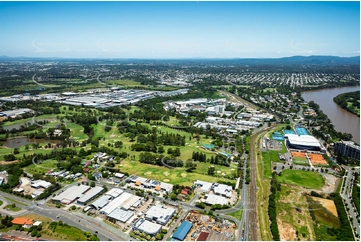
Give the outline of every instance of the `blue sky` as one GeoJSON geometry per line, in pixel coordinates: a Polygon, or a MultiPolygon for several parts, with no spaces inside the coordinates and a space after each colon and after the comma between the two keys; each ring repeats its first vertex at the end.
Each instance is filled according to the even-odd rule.
{"type": "Polygon", "coordinates": [[[196,57],[215,58],[255,58],[280,57],[298,55],[321,55],[358,56],[360,48],[360,2],[203,2],[198,2],[0,2],[0,55],[42,57],[81,57],[104,58],[190,58],[196,57]]]}

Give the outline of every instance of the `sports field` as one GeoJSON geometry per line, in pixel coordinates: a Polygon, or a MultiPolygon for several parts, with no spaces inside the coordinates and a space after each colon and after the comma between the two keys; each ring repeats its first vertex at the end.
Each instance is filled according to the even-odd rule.
{"type": "Polygon", "coordinates": [[[322,155],[318,154],[308,154],[309,157],[313,165],[326,165],[328,164],[326,160],[324,159],[322,155]]]}
{"type": "Polygon", "coordinates": [[[318,173],[314,172],[299,170],[293,170],[287,169],[283,171],[281,176],[277,176],[277,180],[278,182],[287,184],[296,185],[306,188],[312,189],[321,190],[325,183],[323,176],[318,173]]]}

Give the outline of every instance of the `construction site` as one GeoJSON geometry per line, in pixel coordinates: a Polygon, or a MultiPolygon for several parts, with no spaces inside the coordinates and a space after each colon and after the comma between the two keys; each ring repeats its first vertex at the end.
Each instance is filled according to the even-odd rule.
{"type": "Polygon", "coordinates": [[[199,212],[195,211],[190,211],[188,215],[186,216],[185,220],[193,224],[191,229],[184,240],[187,241],[230,241],[234,239],[235,235],[236,225],[228,220],[203,214],[199,212]]]}

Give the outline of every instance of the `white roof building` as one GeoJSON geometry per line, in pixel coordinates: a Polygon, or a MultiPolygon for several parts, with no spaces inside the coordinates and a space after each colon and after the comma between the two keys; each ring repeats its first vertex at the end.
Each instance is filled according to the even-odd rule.
{"type": "Polygon", "coordinates": [[[172,208],[164,206],[158,205],[154,205],[156,206],[153,206],[147,211],[145,215],[145,219],[150,220],[150,221],[154,220],[158,223],[164,225],[166,225],[168,222],[172,217],[175,214],[176,210],[172,208]]]}
{"type": "Polygon", "coordinates": [[[211,190],[212,184],[212,183],[207,182],[199,180],[197,180],[194,184],[199,187],[199,186],[201,187],[201,191],[207,193],[211,190]]]}
{"type": "Polygon", "coordinates": [[[113,218],[123,223],[124,223],[130,219],[134,214],[134,212],[129,211],[121,209],[122,208],[115,208],[109,215],[108,213],[108,217],[113,218]]]}
{"type": "Polygon", "coordinates": [[[212,204],[210,205],[217,204],[223,205],[228,204],[228,200],[225,197],[217,195],[212,194],[208,194],[207,198],[205,202],[207,204],[212,204]]]}
{"type": "Polygon", "coordinates": [[[99,186],[96,186],[92,188],[88,191],[81,197],[79,198],[77,202],[81,204],[83,204],[89,201],[94,198],[104,190],[104,188],[99,186]]]}
{"type": "Polygon", "coordinates": [[[96,209],[100,209],[107,205],[110,201],[112,197],[109,195],[104,195],[102,196],[91,204],[91,206],[92,206],[96,209]]]}
{"type": "Polygon", "coordinates": [[[146,220],[142,219],[138,220],[133,226],[133,230],[139,230],[140,232],[144,232],[148,235],[156,235],[161,230],[162,226],[158,224],[150,222],[146,220]]]}
{"type": "Polygon", "coordinates": [[[290,144],[298,146],[302,146],[317,147],[321,147],[321,145],[319,141],[314,137],[310,135],[303,135],[299,136],[296,134],[285,134],[285,137],[287,137],[290,144]]]}
{"type": "Polygon", "coordinates": [[[100,213],[107,215],[109,214],[115,209],[119,207],[127,200],[132,196],[133,196],[132,194],[125,192],[121,194],[121,195],[114,199],[110,202],[104,207],[100,210],[100,213]]]}
{"type": "Polygon", "coordinates": [[[42,180],[35,180],[37,181],[32,181],[31,187],[36,188],[40,188],[40,187],[45,189],[51,186],[52,184],[49,182],[42,180]]]}
{"type": "Polygon", "coordinates": [[[82,197],[86,191],[87,191],[92,187],[84,185],[80,184],[82,185],[77,186],[73,186],[69,188],[63,192],[53,198],[52,199],[52,200],[60,202],[64,204],[69,204],[71,203],[78,198],[82,197]]]}
{"type": "Polygon", "coordinates": [[[214,193],[217,195],[226,196],[224,197],[231,198],[232,196],[232,187],[228,185],[216,183],[214,183],[213,188],[214,193]]]}
{"type": "Polygon", "coordinates": [[[114,198],[115,198],[122,194],[123,192],[123,190],[118,188],[113,188],[111,189],[104,194],[107,195],[108,195],[114,198]]]}

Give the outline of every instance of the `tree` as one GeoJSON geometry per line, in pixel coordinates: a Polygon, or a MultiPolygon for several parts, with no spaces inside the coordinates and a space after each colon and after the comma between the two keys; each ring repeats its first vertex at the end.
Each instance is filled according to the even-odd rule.
{"type": "Polygon", "coordinates": [[[212,177],[215,173],[215,167],[213,166],[209,166],[208,171],[208,175],[212,175],[212,177]]]}
{"type": "Polygon", "coordinates": [[[191,160],[189,158],[186,162],[185,166],[187,171],[190,172],[194,170],[194,168],[195,170],[197,166],[198,165],[191,160]]]}
{"type": "Polygon", "coordinates": [[[91,187],[95,187],[95,182],[93,181],[91,181],[90,185],[91,187]]]}

